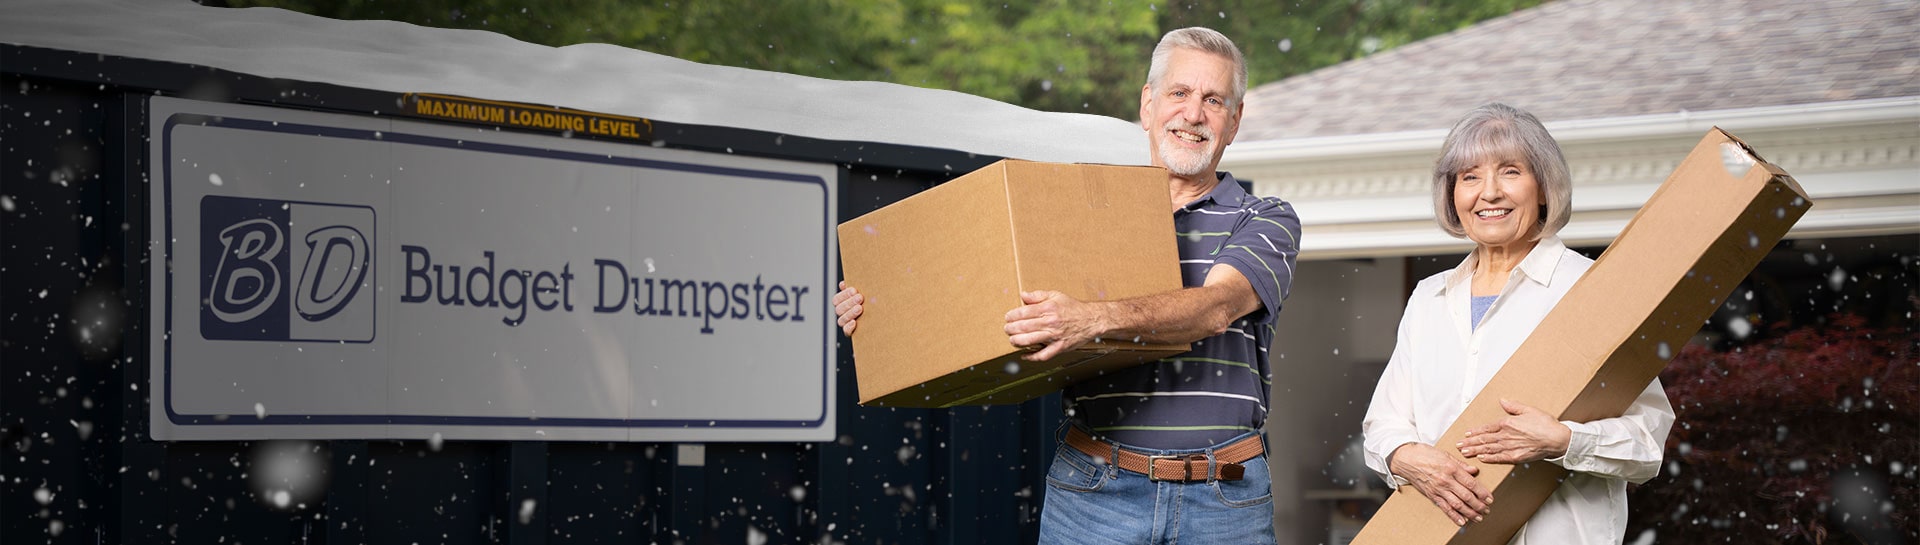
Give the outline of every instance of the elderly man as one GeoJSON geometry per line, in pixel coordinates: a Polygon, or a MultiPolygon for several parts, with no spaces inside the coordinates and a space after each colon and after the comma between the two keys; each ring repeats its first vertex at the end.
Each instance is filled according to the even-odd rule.
{"type": "MultiPolygon", "coordinates": [[[[1041,361],[1097,338],[1193,344],[1190,352],[1074,384],[1064,391],[1070,419],[1048,477],[1041,528],[1041,543],[1274,543],[1270,480],[1262,433],[1272,383],[1268,357],[1276,316],[1289,291],[1300,226],[1292,208],[1280,199],[1253,197],[1228,174],[1214,169],[1238,130],[1246,82],[1244,58],[1231,41],[1216,31],[1195,27],[1168,32],[1154,49],[1139,112],[1149,143],[1152,164],[1166,169],[1185,289],[1138,298],[1112,301],[1079,301],[1055,291],[1022,292],[1023,306],[1007,312],[1005,330],[1012,345],[1038,349],[1026,358],[1041,361]]],[[[854,334],[864,298],[843,283],[834,300],[839,323],[848,336],[854,334]]]]}

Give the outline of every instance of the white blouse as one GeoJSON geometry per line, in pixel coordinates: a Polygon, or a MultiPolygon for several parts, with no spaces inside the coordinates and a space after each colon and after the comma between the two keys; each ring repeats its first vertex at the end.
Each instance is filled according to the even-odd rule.
{"type": "MultiPolygon", "coordinates": [[[[1471,280],[1478,252],[1469,255],[1457,268],[1423,279],[1414,290],[1399,327],[1395,349],[1377,386],[1363,423],[1365,462],[1394,488],[1399,486],[1386,466],[1386,456],[1409,441],[1433,445],[1594,261],[1567,249],[1556,236],[1542,239],[1508,277],[1506,285],[1476,331],[1470,323],[1471,280]]],[[[1562,421],[1573,433],[1565,456],[1547,460],[1568,469],[1571,474],[1509,543],[1518,545],[1622,543],[1627,522],[1626,482],[1643,483],[1659,472],[1665,441],[1676,416],[1658,379],[1648,386],[1622,416],[1584,423],[1562,421]]]]}

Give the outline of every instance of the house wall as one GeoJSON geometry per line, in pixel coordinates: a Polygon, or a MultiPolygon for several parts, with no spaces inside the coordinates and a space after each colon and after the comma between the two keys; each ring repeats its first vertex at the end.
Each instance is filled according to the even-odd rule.
{"type": "Polygon", "coordinates": [[[1356,474],[1333,471],[1332,467],[1365,469],[1357,460],[1343,464],[1340,452],[1360,435],[1360,423],[1374,384],[1389,357],[1406,295],[1407,258],[1394,258],[1304,261],[1298,263],[1292,293],[1279,317],[1272,355],[1274,385],[1267,430],[1273,465],[1276,534],[1280,545],[1311,545],[1329,542],[1331,515],[1340,500],[1330,495],[1378,484],[1369,477],[1355,482],[1356,474]]]}

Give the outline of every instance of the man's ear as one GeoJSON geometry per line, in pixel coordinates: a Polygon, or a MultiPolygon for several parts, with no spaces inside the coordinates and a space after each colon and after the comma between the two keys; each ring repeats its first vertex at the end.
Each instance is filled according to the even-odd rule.
{"type": "Polygon", "coordinates": [[[1230,124],[1221,136],[1222,147],[1232,144],[1237,134],[1241,122],[1244,109],[1244,99],[1236,103],[1232,111],[1230,119],[1230,124]]]}

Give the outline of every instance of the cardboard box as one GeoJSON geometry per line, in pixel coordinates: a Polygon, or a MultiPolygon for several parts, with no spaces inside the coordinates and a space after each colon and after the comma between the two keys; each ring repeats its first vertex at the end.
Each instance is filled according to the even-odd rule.
{"type": "MultiPolygon", "coordinates": [[[[1786,172],[1759,159],[1746,144],[1715,128],[1697,145],[1578,283],[1569,291],[1439,440],[1438,445],[1454,445],[1468,430],[1506,417],[1498,402],[1503,397],[1537,407],[1564,420],[1584,422],[1621,415],[1736,286],[1778,242],[1811,205],[1804,192],[1786,172]]],[[[1381,508],[1352,543],[1356,545],[1505,544],[1551,494],[1567,471],[1555,464],[1540,462],[1515,466],[1466,461],[1480,468],[1478,479],[1491,490],[1496,503],[1484,521],[1457,527],[1412,487],[1402,487],[1381,508]]]]}
{"type": "Polygon", "coordinates": [[[1020,291],[1057,290],[1082,300],[1116,300],[1181,289],[1166,171],[1158,168],[1045,163],[1003,160],[838,226],[843,276],[866,297],[865,308],[852,339],[860,403],[901,407],[942,407],[1017,403],[1055,391],[1070,383],[1107,371],[1186,352],[1188,345],[1145,345],[1122,340],[1102,340],[1038,363],[1019,359],[1026,352],[1012,345],[1004,331],[1006,312],[1022,305],[1020,291]]]}

